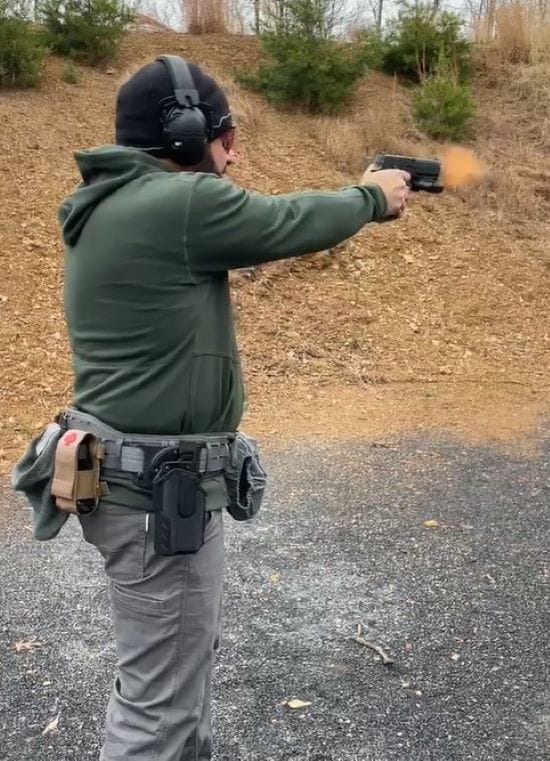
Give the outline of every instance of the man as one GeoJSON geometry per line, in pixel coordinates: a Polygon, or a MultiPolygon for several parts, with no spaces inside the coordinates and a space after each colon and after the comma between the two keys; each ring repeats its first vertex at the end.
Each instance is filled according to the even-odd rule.
{"type": "MultiPolygon", "coordinates": [[[[74,409],[124,434],[194,436],[237,432],[241,418],[244,397],[228,287],[228,270],[324,250],[352,236],[367,223],[399,215],[406,205],[408,174],[396,170],[366,172],[359,185],[336,192],[306,192],[274,197],[251,193],[222,178],[233,161],[235,128],[227,100],[215,81],[196,66],[168,58],[144,66],[119,89],[116,110],[116,144],[75,154],[83,182],[59,212],[66,249],[65,304],[75,372],[74,409]]],[[[102,761],[204,761],[211,758],[210,691],[212,661],[218,638],[223,570],[223,512],[228,502],[223,478],[211,478],[205,487],[207,520],[202,543],[196,551],[165,555],[156,551],[150,490],[124,475],[105,475],[108,492],[95,512],[79,517],[85,539],[102,553],[110,586],[119,665],[107,712],[102,761]]]]}

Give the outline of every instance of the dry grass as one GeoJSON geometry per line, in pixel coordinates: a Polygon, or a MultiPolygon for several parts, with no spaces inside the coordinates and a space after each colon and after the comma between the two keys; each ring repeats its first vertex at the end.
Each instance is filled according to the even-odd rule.
{"type": "Polygon", "coordinates": [[[529,7],[520,3],[515,4],[498,8],[495,13],[495,39],[496,47],[502,60],[509,63],[529,63],[531,57],[533,18],[529,7]]]}
{"type": "Polygon", "coordinates": [[[355,177],[366,169],[368,159],[380,152],[413,155],[418,155],[424,152],[414,139],[420,137],[413,125],[409,109],[394,83],[393,89],[389,94],[386,88],[383,98],[367,87],[366,93],[360,93],[354,110],[342,117],[319,117],[311,121],[311,134],[321,147],[327,157],[340,172],[355,177]]]}
{"type": "Polygon", "coordinates": [[[550,20],[547,12],[542,9],[540,5],[529,0],[514,0],[496,7],[491,16],[482,18],[476,23],[474,32],[476,41],[487,45],[490,61],[497,64],[534,64],[550,61],[550,20]]]}
{"type": "Polygon", "coordinates": [[[495,166],[489,174],[485,183],[479,187],[465,190],[461,194],[474,206],[478,208],[489,208],[496,212],[497,220],[501,222],[508,221],[527,221],[532,219],[536,208],[534,195],[531,189],[526,186],[524,179],[516,170],[510,167],[501,167],[495,166]]]}
{"type": "Polygon", "coordinates": [[[204,67],[204,70],[208,72],[216,81],[225,92],[229,101],[232,114],[237,124],[238,130],[248,134],[254,134],[260,130],[267,106],[261,99],[257,97],[241,86],[224,71],[222,69],[213,67],[204,67]]]}
{"type": "Polygon", "coordinates": [[[550,64],[550,19],[544,23],[538,24],[532,33],[531,63],[535,65],[545,63],[550,64]]]}
{"type": "Polygon", "coordinates": [[[361,126],[347,118],[319,117],[311,122],[311,134],[322,149],[324,153],[334,167],[345,174],[356,176],[365,168],[365,159],[366,151],[364,131],[361,126]]]}
{"type": "Polygon", "coordinates": [[[526,65],[517,67],[510,78],[512,91],[524,106],[526,117],[526,132],[535,147],[548,151],[550,144],[550,60],[532,65],[526,65]]]}
{"type": "Polygon", "coordinates": [[[513,225],[522,236],[541,235],[541,228],[537,225],[550,223],[550,159],[543,154],[534,152],[530,146],[526,144],[521,136],[509,139],[506,146],[489,141],[480,144],[479,149],[488,169],[485,179],[479,186],[460,190],[460,196],[476,209],[486,209],[496,214],[496,219],[501,223],[513,225]]]}
{"type": "Polygon", "coordinates": [[[479,62],[477,86],[478,115],[476,121],[477,143],[490,167],[489,179],[482,187],[468,192],[468,198],[476,205],[495,210],[500,220],[511,220],[528,229],[536,219],[544,222],[550,219],[550,157],[548,153],[550,142],[550,20],[540,4],[532,0],[515,0],[495,8],[492,26],[484,20],[485,28],[478,29],[478,40],[485,42],[478,50],[479,62]]]}
{"type": "Polygon", "coordinates": [[[210,34],[227,33],[228,29],[228,18],[229,14],[228,5],[226,0],[188,0],[186,4],[186,11],[187,27],[190,34],[210,34]]]}

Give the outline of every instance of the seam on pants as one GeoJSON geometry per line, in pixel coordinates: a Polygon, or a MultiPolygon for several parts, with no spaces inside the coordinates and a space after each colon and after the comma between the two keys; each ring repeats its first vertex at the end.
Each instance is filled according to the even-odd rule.
{"type": "Polygon", "coordinates": [[[170,724],[172,712],[171,711],[177,690],[179,678],[181,673],[183,629],[187,604],[189,584],[189,560],[188,556],[183,564],[183,572],[184,588],[180,605],[179,618],[173,657],[177,664],[172,681],[172,687],[170,700],[165,715],[164,720],[159,730],[159,746],[158,751],[155,757],[156,761],[161,761],[161,757],[166,741],[167,732],[170,724]]]}

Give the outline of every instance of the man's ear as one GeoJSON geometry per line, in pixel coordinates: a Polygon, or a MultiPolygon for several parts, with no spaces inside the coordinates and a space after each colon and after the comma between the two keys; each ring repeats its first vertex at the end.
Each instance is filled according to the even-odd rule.
{"type": "Polygon", "coordinates": [[[239,153],[233,149],[231,149],[229,153],[227,155],[227,163],[230,164],[237,164],[240,162],[240,158],[241,158],[239,153]]]}

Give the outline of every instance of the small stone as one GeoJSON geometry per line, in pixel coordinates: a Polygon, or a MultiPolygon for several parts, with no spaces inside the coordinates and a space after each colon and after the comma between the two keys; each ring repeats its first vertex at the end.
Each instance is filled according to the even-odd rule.
{"type": "Polygon", "coordinates": [[[438,528],[440,524],[437,520],[431,519],[429,520],[424,521],[424,526],[427,528],[438,528]]]}

